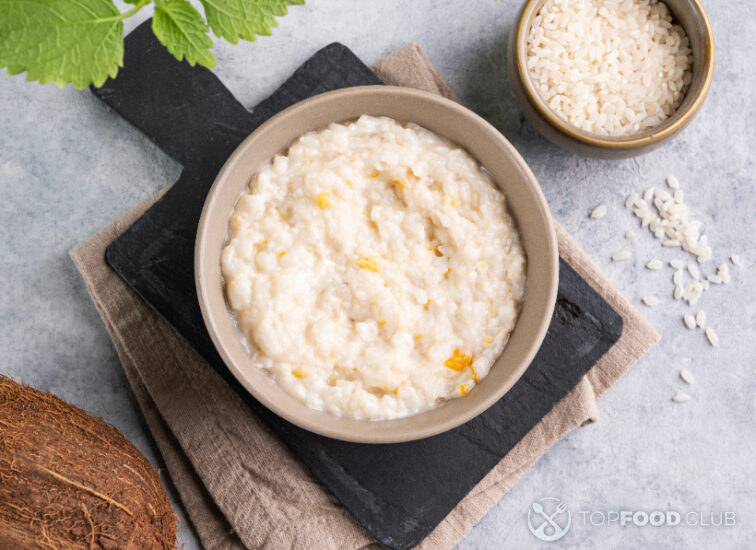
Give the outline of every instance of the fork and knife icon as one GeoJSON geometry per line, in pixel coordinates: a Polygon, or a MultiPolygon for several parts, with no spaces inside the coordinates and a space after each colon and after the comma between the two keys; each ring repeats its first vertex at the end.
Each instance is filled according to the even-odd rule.
{"type": "Polygon", "coordinates": [[[567,506],[564,501],[558,500],[558,504],[554,512],[550,514],[546,513],[542,504],[537,501],[532,504],[532,511],[546,519],[536,529],[531,528],[532,533],[537,537],[542,540],[552,541],[560,538],[569,530],[571,519],[568,515],[566,526],[561,526],[553,519],[567,511],[567,506]],[[553,532],[546,532],[549,527],[553,528],[553,532]]]}

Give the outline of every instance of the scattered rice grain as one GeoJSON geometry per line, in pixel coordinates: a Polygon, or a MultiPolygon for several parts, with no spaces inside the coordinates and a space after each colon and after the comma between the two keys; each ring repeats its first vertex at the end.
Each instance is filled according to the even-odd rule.
{"type": "Polygon", "coordinates": [[[690,284],[690,290],[687,298],[688,304],[692,306],[696,304],[700,298],[703,292],[703,285],[699,282],[695,282],[690,284]]]}
{"type": "Polygon", "coordinates": [[[702,222],[689,219],[682,190],[675,189],[673,195],[664,190],[651,187],[644,191],[643,198],[649,200],[634,200],[633,203],[636,207],[633,211],[636,217],[640,219],[642,227],[647,227],[656,238],[664,239],[662,245],[666,247],[679,247],[694,256],[699,264],[705,263],[712,258],[713,252],[706,236],[701,234],[702,222]],[[656,214],[650,210],[649,202],[656,208],[656,214]]]}
{"type": "Polygon", "coordinates": [[[694,317],[693,316],[689,314],[685,314],[683,317],[684,324],[685,324],[687,328],[693,330],[696,326],[696,321],[694,317]]]}
{"type": "Polygon", "coordinates": [[[657,259],[653,259],[646,264],[646,268],[650,270],[661,270],[663,266],[663,265],[661,261],[657,259]]]}
{"type": "Polygon", "coordinates": [[[655,296],[651,295],[647,295],[647,296],[642,297],[642,302],[647,306],[652,307],[658,305],[659,301],[659,299],[655,296]]]}
{"type": "Polygon", "coordinates": [[[741,259],[739,255],[732,255],[730,258],[732,264],[736,265],[740,265],[741,261],[741,259]]]}
{"type": "Polygon", "coordinates": [[[623,250],[615,253],[611,258],[611,260],[615,262],[624,261],[630,259],[632,256],[631,252],[627,250],[623,250]]]}
{"type": "Polygon", "coordinates": [[[670,188],[675,189],[679,189],[679,182],[677,178],[673,175],[669,175],[666,179],[667,184],[670,188]]]}
{"type": "Polygon", "coordinates": [[[654,189],[654,196],[663,202],[669,200],[673,197],[666,190],[662,189],[654,189]]]}
{"type": "Polygon", "coordinates": [[[712,346],[717,347],[719,344],[719,339],[718,335],[715,331],[715,330],[709,327],[705,329],[705,334],[709,342],[712,346]]]}
{"type": "Polygon", "coordinates": [[[684,289],[682,285],[680,284],[676,284],[674,289],[673,296],[675,300],[678,300],[682,298],[684,293],[684,289]]]}
{"type": "Polygon", "coordinates": [[[683,393],[678,393],[672,397],[672,401],[676,403],[681,403],[686,402],[692,399],[692,398],[689,394],[683,393]]]}
{"type": "Polygon", "coordinates": [[[605,216],[607,212],[607,208],[606,205],[602,204],[594,208],[590,214],[590,218],[595,219],[599,219],[605,216]]]}
{"type": "Polygon", "coordinates": [[[675,269],[682,269],[683,265],[683,264],[680,260],[674,259],[669,262],[670,267],[671,267],[675,269]]]}
{"type": "Polygon", "coordinates": [[[696,323],[697,326],[701,328],[705,328],[706,318],[706,314],[704,310],[699,310],[696,315],[695,319],[696,323]]]}
{"type": "Polygon", "coordinates": [[[693,375],[689,370],[685,369],[681,369],[680,374],[680,378],[690,385],[692,385],[695,383],[695,379],[693,375]]]}

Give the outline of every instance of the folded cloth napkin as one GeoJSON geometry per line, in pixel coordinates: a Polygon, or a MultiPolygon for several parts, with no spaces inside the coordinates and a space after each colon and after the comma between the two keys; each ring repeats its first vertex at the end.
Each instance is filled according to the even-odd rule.
{"type": "MultiPolygon", "coordinates": [[[[125,371],[189,517],[206,549],[280,548],[309,550],[339,548],[346,549],[381,547],[250,410],[193,348],[141,299],[105,262],[105,248],[159,198],[159,192],[75,247],[70,253],[110,334],[125,371]]],[[[659,334],[623,297],[572,238],[557,224],[559,254],[609,302],[624,319],[623,335],[582,380],[478,484],[417,548],[444,549],[453,547],[552,445],[571,431],[597,419],[596,399],[659,340],[659,334]]],[[[422,89],[456,100],[456,96],[417,45],[411,43],[372,68],[385,83],[422,89]]]]}

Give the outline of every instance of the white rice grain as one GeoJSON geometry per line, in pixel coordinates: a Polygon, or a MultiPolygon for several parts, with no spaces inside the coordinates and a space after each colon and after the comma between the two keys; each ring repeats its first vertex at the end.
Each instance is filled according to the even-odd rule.
{"type": "Polygon", "coordinates": [[[709,342],[713,347],[717,347],[719,344],[719,339],[718,335],[715,331],[715,330],[709,327],[705,329],[705,334],[709,342]]]}
{"type": "Polygon", "coordinates": [[[632,256],[631,252],[627,250],[621,250],[612,255],[611,260],[615,262],[624,261],[630,259],[632,256]]]}
{"type": "Polygon", "coordinates": [[[607,208],[606,205],[602,204],[594,208],[590,214],[590,218],[595,219],[599,219],[605,216],[607,212],[607,208]]]}
{"type": "Polygon", "coordinates": [[[739,255],[733,255],[729,257],[731,261],[734,265],[740,265],[741,261],[741,259],[739,255]]]}
{"type": "Polygon", "coordinates": [[[683,316],[684,325],[685,324],[687,328],[693,330],[696,326],[696,322],[695,318],[691,315],[687,314],[683,316]]]}
{"type": "Polygon", "coordinates": [[[706,320],[706,314],[704,310],[699,310],[696,315],[695,319],[697,326],[701,328],[705,328],[706,320]]]}
{"type": "Polygon", "coordinates": [[[642,297],[642,302],[647,306],[652,307],[658,305],[659,301],[659,299],[655,296],[651,295],[647,295],[647,296],[642,297]]]}
{"type": "Polygon", "coordinates": [[[722,284],[722,280],[718,275],[714,274],[711,274],[707,275],[706,280],[714,284],[722,284]]]}
{"type": "Polygon", "coordinates": [[[681,369],[680,374],[680,378],[686,382],[687,384],[691,385],[695,384],[695,378],[691,372],[689,370],[685,369],[681,369]]]}
{"type": "Polygon", "coordinates": [[[669,187],[673,189],[679,189],[680,185],[678,180],[674,175],[670,175],[666,178],[666,182],[669,187]]]}
{"type": "Polygon", "coordinates": [[[678,300],[682,298],[684,293],[684,287],[680,284],[676,284],[674,289],[673,296],[675,300],[678,300]]]}
{"type": "Polygon", "coordinates": [[[700,298],[703,292],[703,285],[699,282],[695,282],[690,284],[690,290],[687,298],[688,304],[692,306],[696,304],[700,298]]]}
{"type": "Polygon", "coordinates": [[[683,268],[683,264],[680,260],[674,259],[669,262],[670,267],[671,267],[678,270],[683,268]]]}
{"type": "Polygon", "coordinates": [[[656,271],[662,269],[663,265],[661,261],[657,259],[652,259],[646,264],[646,268],[650,270],[656,271]]]}
{"type": "Polygon", "coordinates": [[[654,189],[654,194],[655,198],[658,198],[662,203],[665,201],[672,199],[672,195],[665,190],[663,189],[654,189]]]}
{"type": "Polygon", "coordinates": [[[731,280],[730,274],[729,267],[726,263],[722,263],[717,269],[716,275],[720,278],[723,284],[729,284],[731,280]]]}
{"type": "Polygon", "coordinates": [[[692,399],[692,398],[689,394],[683,393],[678,393],[672,397],[672,401],[676,403],[683,403],[688,401],[692,399]]]}

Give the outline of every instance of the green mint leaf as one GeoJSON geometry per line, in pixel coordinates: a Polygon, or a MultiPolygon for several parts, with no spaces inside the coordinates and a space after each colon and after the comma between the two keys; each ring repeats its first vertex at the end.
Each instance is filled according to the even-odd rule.
{"type": "Polygon", "coordinates": [[[13,75],[26,71],[28,81],[39,80],[42,84],[56,82],[60,88],[71,82],[78,89],[83,89],[93,82],[95,86],[101,86],[109,76],[114,77],[123,62],[123,28],[119,12],[110,0],[0,0],[0,68],[7,68],[8,74],[13,75]]]}
{"type": "Polygon", "coordinates": [[[178,60],[185,58],[190,65],[198,64],[208,67],[214,67],[216,63],[215,59],[209,50],[213,45],[212,41],[207,34],[207,26],[204,20],[197,10],[186,0],[170,0],[156,3],[152,26],[153,32],[157,37],[178,60]]]}
{"type": "Polygon", "coordinates": [[[305,0],[201,0],[210,27],[216,36],[223,38],[233,44],[238,43],[239,38],[254,42],[256,35],[272,35],[271,29],[277,26],[276,16],[287,15],[287,5],[303,5],[305,0]]]}

